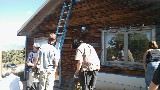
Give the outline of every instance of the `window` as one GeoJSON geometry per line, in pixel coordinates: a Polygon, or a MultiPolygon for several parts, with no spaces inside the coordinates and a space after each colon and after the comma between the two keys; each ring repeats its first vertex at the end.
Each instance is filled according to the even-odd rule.
{"type": "Polygon", "coordinates": [[[123,30],[119,28],[120,29],[112,29],[114,28],[107,30],[102,30],[102,57],[101,64],[106,66],[113,67],[127,68],[138,69],[143,69],[142,60],[144,52],[148,49],[148,42],[151,40],[155,40],[155,28],[154,28],[150,26],[144,26],[146,27],[141,27],[127,28],[123,29],[123,30]]]}

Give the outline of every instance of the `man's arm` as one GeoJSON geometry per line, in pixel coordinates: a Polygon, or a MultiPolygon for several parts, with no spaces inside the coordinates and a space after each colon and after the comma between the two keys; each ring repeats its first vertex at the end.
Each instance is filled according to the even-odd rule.
{"type": "Polygon", "coordinates": [[[56,67],[58,67],[59,61],[61,57],[60,58],[61,53],[60,55],[60,50],[58,49],[56,49],[55,58],[55,62],[54,60],[55,66],[56,67]]]}
{"type": "Polygon", "coordinates": [[[157,85],[152,82],[151,83],[149,87],[149,90],[157,90],[157,89],[159,85],[157,85]]]}
{"type": "Polygon", "coordinates": [[[80,60],[77,60],[77,66],[76,73],[78,73],[79,72],[82,65],[82,61],[81,63],[80,60]]]}
{"type": "Polygon", "coordinates": [[[82,53],[83,53],[81,50],[77,49],[76,52],[75,59],[77,62],[77,68],[75,73],[78,73],[80,70],[82,65],[83,57],[82,53]]]}
{"type": "Polygon", "coordinates": [[[149,51],[146,51],[143,56],[143,67],[146,72],[146,56],[148,52],[149,51]]]}
{"type": "Polygon", "coordinates": [[[54,61],[53,59],[53,62],[56,68],[58,65],[59,61],[55,59],[54,61]]]}
{"type": "Polygon", "coordinates": [[[60,50],[55,49],[53,53],[52,54],[52,59],[54,60],[52,60],[56,68],[57,67],[58,67],[59,62],[60,58],[60,50]]]}
{"type": "Polygon", "coordinates": [[[33,62],[32,64],[31,62],[33,58],[32,56],[32,52],[31,51],[28,55],[26,64],[28,65],[26,66],[34,66],[33,62]]]}
{"type": "Polygon", "coordinates": [[[44,71],[43,62],[43,51],[41,49],[39,53],[39,58],[38,58],[40,62],[40,73],[42,71],[43,72],[44,71]]]}
{"type": "Polygon", "coordinates": [[[38,55],[36,59],[35,65],[33,66],[37,67],[35,66],[40,65],[40,59],[39,61],[40,57],[39,52],[38,55]]]}
{"type": "Polygon", "coordinates": [[[27,66],[32,66],[33,68],[34,64],[30,62],[29,62],[27,62],[27,66]]]}

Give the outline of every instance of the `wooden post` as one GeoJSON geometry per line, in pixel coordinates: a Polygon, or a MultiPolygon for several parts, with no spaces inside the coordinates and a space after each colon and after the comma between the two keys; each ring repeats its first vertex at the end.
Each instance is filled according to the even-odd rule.
{"type": "Polygon", "coordinates": [[[0,49],[0,80],[2,77],[2,51],[0,49]]]}

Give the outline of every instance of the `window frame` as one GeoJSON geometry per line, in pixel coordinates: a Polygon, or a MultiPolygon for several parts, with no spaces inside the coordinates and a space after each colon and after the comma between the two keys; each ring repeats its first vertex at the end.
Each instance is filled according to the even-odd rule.
{"type": "Polygon", "coordinates": [[[150,37],[149,40],[156,40],[156,26],[154,25],[150,26],[144,26],[140,27],[126,28],[122,30],[119,28],[120,29],[115,29],[101,30],[101,51],[102,49],[101,58],[101,65],[105,66],[109,66],[112,67],[112,64],[111,66],[106,64],[107,63],[121,64],[130,65],[142,65],[142,63],[138,62],[128,62],[128,54],[127,56],[128,52],[127,54],[128,46],[128,34],[131,33],[143,33],[148,32],[150,33],[150,37]],[[109,34],[107,35],[112,34],[124,34],[124,50],[125,58],[124,56],[125,60],[124,58],[125,61],[116,61],[118,62],[110,61],[105,61],[107,57],[106,54],[107,56],[106,45],[106,35],[109,34]]]}

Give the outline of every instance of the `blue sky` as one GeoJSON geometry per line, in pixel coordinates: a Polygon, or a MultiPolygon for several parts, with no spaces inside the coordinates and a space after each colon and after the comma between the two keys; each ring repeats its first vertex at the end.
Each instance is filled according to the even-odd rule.
{"type": "Polygon", "coordinates": [[[0,49],[3,50],[7,50],[20,48],[24,47],[25,43],[25,37],[23,36],[17,36],[17,32],[26,21],[33,15],[36,11],[46,0],[0,0],[0,43],[0,49]]]}

